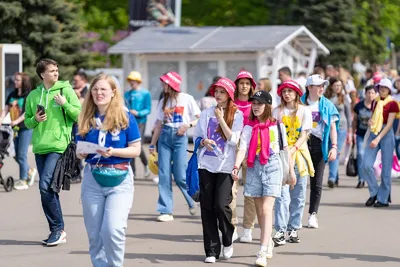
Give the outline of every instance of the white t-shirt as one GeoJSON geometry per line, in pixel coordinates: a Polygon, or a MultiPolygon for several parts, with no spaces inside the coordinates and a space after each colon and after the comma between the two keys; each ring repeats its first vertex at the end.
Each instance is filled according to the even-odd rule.
{"type": "Polygon", "coordinates": [[[302,105],[299,105],[298,110],[294,119],[293,120],[292,115],[295,110],[291,110],[285,107],[282,109],[279,107],[275,108],[273,112],[273,117],[282,122],[286,126],[286,130],[287,138],[289,146],[293,146],[296,142],[300,136],[301,130],[307,131],[311,130],[313,122],[311,113],[310,109],[302,105]],[[302,117],[300,122],[299,116],[302,117]]]}
{"type": "MultiPolygon", "coordinates": [[[[280,152],[279,141],[278,137],[279,138],[277,125],[276,125],[269,127],[270,135],[270,155],[276,154],[280,152]]],[[[250,143],[252,132],[253,127],[248,125],[246,125],[243,129],[241,134],[240,141],[239,149],[242,150],[248,151],[248,148],[250,143]]],[[[283,123],[280,123],[281,130],[282,134],[282,139],[284,147],[284,148],[288,146],[287,142],[285,126],[283,123]]],[[[260,134],[259,136],[258,145],[260,145],[260,134]]],[[[258,154],[260,153],[255,153],[258,154]]]]}
{"type": "Polygon", "coordinates": [[[179,128],[181,125],[188,124],[192,121],[192,118],[200,114],[201,112],[193,97],[194,96],[189,95],[185,93],[179,93],[176,101],[170,99],[166,105],[165,109],[163,111],[162,108],[164,98],[160,100],[157,110],[157,120],[161,121],[165,125],[174,128],[179,128]]]}
{"type": "MultiPolygon", "coordinates": [[[[307,100],[309,104],[308,108],[310,109],[312,116],[312,121],[313,121],[311,130],[311,134],[317,137],[322,140],[323,139],[323,135],[325,124],[323,120],[322,119],[319,108],[319,100],[315,102],[314,102],[309,99],[307,99],[307,100]]],[[[331,116],[331,123],[336,122],[339,118],[336,116],[331,116]]]]}
{"type": "Polygon", "coordinates": [[[194,140],[198,137],[214,140],[217,145],[221,150],[225,158],[222,161],[213,151],[209,151],[204,147],[199,151],[198,162],[198,168],[207,170],[214,173],[231,173],[235,163],[236,157],[236,150],[240,137],[243,126],[243,113],[239,110],[235,113],[232,128],[232,134],[230,140],[224,141],[220,133],[215,132],[219,125],[219,123],[215,116],[215,107],[211,107],[202,111],[200,118],[196,126],[194,140]]]}

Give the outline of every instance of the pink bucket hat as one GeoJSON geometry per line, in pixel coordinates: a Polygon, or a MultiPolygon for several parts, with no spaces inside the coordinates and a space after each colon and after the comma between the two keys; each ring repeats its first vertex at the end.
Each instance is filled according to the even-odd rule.
{"type": "Polygon", "coordinates": [[[283,82],[279,87],[277,91],[277,94],[280,96],[282,96],[282,92],[285,88],[289,88],[293,90],[298,93],[300,97],[304,94],[303,93],[301,89],[299,84],[296,82],[292,80],[288,80],[288,81],[283,82]]]}
{"type": "Polygon", "coordinates": [[[213,84],[211,89],[210,90],[210,94],[214,97],[216,87],[220,87],[224,88],[227,92],[229,96],[233,101],[234,99],[234,93],[236,89],[236,85],[230,79],[226,78],[220,78],[217,82],[213,84]]]}
{"type": "Polygon", "coordinates": [[[165,83],[169,85],[173,89],[178,92],[180,92],[180,85],[182,81],[182,79],[180,75],[178,73],[174,72],[168,72],[160,77],[160,80],[165,83]]]}
{"type": "Polygon", "coordinates": [[[374,73],[372,78],[374,83],[376,84],[380,82],[383,77],[382,73],[378,72],[376,72],[374,73]]]}
{"type": "Polygon", "coordinates": [[[255,82],[253,77],[251,73],[247,71],[246,71],[243,70],[238,73],[236,78],[235,83],[236,85],[237,81],[238,81],[243,78],[249,79],[254,90],[256,87],[256,82],[255,82]]]}

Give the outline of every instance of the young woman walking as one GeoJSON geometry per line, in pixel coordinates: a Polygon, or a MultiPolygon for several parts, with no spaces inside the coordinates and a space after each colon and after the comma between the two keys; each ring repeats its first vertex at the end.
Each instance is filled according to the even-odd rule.
{"type": "Polygon", "coordinates": [[[280,197],[283,177],[282,166],[279,155],[281,148],[279,144],[279,138],[281,135],[285,149],[287,146],[285,126],[282,123],[278,125],[276,121],[272,116],[272,97],[267,91],[257,91],[251,99],[252,103],[252,110],[249,117],[250,121],[257,122],[254,126],[246,125],[243,129],[238,150],[234,169],[232,171],[232,177],[238,180],[238,170],[247,153],[247,176],[244,191],[245,196],[254,198],[258,220],[261,229],[260,244],[261,245],[255,264],[258,266],[267,266],[267,258],[272,258],[273,250],[273,243],[271,238],[272,230],[272,225],[273,209],[275,198],[280,197]]]}
{"type": "Polygon", "coordinates": [[[394,134],[392,126],[395,119],[399,112],[399,107],[397,103],[390,95],[392,83],[388,78],[383,78],[375,87],[379,93],[372,103],[372,109],[373,113],[372,117],[369,121],[369,130],[365,137],[365,146],[364,159],[362,165],[362,171],[368,184],[368,186],[370,197],[365,204],[366,206],[383,207],[387,207],[391,201],[391,172],[392,168],[394,147],[395,145],[394,134]],[[373,165],[376,159],[377,153],[381,149],[382,163],[381,183],[379,186],[373,169],[373,165]]]}
{"type": "Polygon", "coordinates": [[[87,164],[84,170],[84,176],[81,195],[84,219],[89,241],[89,252],[93,266],[123,266],[127,223],[129,213],[132,206],[134,192],[133,173],[130,164],[131,159],[139,156],[141,148],[141,139],[139,129],[134,116],[124,109],[122,96],[113,79],[107,75],[100,74],[91,82],[90,91],[86,97],[79,119],[77,140],[94,143],[107,148],[98,152],[98,154],[84,154],[77,152],[78,158],[86,160],[87,164]]]}
{"type": "Polygon", "coordinates": [[[285,232],[288,231],[288,242],[293,243],[299,243],[300,241],[297,231],[302,227],[302,220],[306,199],[307,183],[309,176],[313,177],[315,173],[310,153],[307,146],[307,139],[312,127],[312,116],[310,110],[301,103],[300,98],[303,94],[300,85],[293,81],[292,79],[281,84],[277,92],[281,99],[281,105],[274,109],[273,115],[277,120],[282,122],[286,126],[287,139],[289,150],[289,155],[294,167],[293,171],[295,175],[294,181],[291,181],[293,187],[290,191],[289,184],[282,186],[281,196],[276,199],[275,206],[275,228],[276,232],[273,238],[274,242],[277,246],[286,244],[285,232]]]}
{"type": "Polygon", "coordinates": [[[233,254],[233,242],[234,226],[232,223],[232,211],[229,205],[232,200],[232,189],[233,181],[231,174],[235,161],[235,153],[243,125],[243,114],[237,108],[233,101],[234,100],[235,84],[230,80],[226,78],[222,78],[213,84],[210,90],[210,94],[215,97],[218,106],[208,108],[201,113],[199,121],[196,127],[195,141],[200,136],[202,139],[198,158],[199,164],[200,188],[200,201],[205,253],[206,255],[205,263],[213,263],[219,258],[221,247],[218,231],[218,227],[222,233],[223,253],[223,257],[228,260],[233,254]]]}
{"type": "Polygon", "coordinates": [[[325,166],[326,162],[335,160],[337,156],[337,131],[339,123],[339,114],[336,108],[332,102],[323,96],[325,86],[329,85],[329,81],[325,80],[318,74],[309,76],[306,82],[306,92],[301,98],[302,102],[308,106],[312,114],[313,122],[310,138],[308,140],[308,145],[315,171],[315,176],[310,178],[310,200],[308,224],[308,228],[318,228],[319,226],[317,216],[322,193],[322,185],[325,166]]]}
{"type": "Polygon", "coordinates": [[[159,196],[157,210],[161,215],[156,219],[161,222],[173,221],[173,214],[172,174],[177,185],[183,194],[189,206],[189,211],[191,215],[195,215],[196,211],[196,207],[192,198],[188,195],[186,187],[187,150],[188,144],[188,138],[186,133],[188,129],[195,126],[200,115],[200,110],[192,96],[180,91],[181,77],[177,72],[169,72],[160,77],[164,90],[165,94],[157,108],[157,121],[152,140],[149,149],[150,154],[155,152],[155,145],[158,140],[158,153],[159,181],[158,185],[159,191],[159,196]]]}

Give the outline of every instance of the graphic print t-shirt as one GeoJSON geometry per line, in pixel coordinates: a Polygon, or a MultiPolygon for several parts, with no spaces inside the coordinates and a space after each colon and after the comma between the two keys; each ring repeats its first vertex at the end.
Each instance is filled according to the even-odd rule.
{"type": "MultiPolygon", "coordinates": [[[[207,135],[208,139],[215,141],[216,145],[220,148],[223,153],[224,151],[226,141],[224,140],[219,132],[216,132],[217,129],[219,125],[217,118],[213,117],[209,119],[208,127],[207,131],[207,135]]],[[[206,150],[207,151],[203,154],[205,155],[212,156],[217,156],[214,151],[210,151],[206,150]]]]}
{"type": "MultiPolygon", "coordinates": [[[[15,90],[14,91],[10,93],[6,101],[6,103],[9,107],[9,111],[11,119],[12,122],[22,115],[25,111],[25,103],[27,95],[25,96],[18,96],[18,92],[19,91],[15,90]]],[[[20,129],[25,129],[26,127],[23,121],[21,123],[16,126],[20,129]]]]}
{"type": "MultiPolygon", "coordinates": [[[[310,109],[312,116],[312,121],[313,121],[312,125],[311,134],[317,137],[322,140],[323,139],[323,135],[325,123],[322,119],[321,114],[319,108],[319,100],[315,102],[311,101],[308,99],[309,106],[307,107],[310,109]]],[[[339,118],[336,116],[331,116],[331,123],[336,122],[339,118]]]]}
{"type": "Polygon", "coordinates": [[[179,93],[176,100],[169,100],[164,110],[162,110],[162,107],[164,99],[161,99],[157,108],[157,119],[161,121],[165,125],[174,128],[178,128],[182,125],[191,123],[193,117],[200,114],[201,112],[193,97],[185,93],[179,93]]]}
{"type": "Polygon", "coordinates": [[[372,110],[366,107],[364,101],[360,101],[359,104],[358,102],[354,108],[354,111],[357,115],[357,126],[356,133],[359,137],[360,136],[364,137],[368,128],[368,122],[369,120],[372,116],[372,110]]]}

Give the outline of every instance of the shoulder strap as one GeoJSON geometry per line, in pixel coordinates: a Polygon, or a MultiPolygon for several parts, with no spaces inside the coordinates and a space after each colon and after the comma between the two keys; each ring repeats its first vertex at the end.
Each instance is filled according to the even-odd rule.
{"type": "Polygon", "coordinates": [[[281,124],[280,121],[277,121],[278,134],[279,142],[280,150],[283,150],[284,146],[283,145],[283,140],[281,128],[281,124]]]}
{"type": "MultiPolygon", "coordinates": [[[[66,127],[67,126],[66,115],[64,109],[61,107],[64,119],[65,123],[66,127]]],[[[63,96],[63,88],[61,88],[60,91],[60,95],[63,96]]]]}

